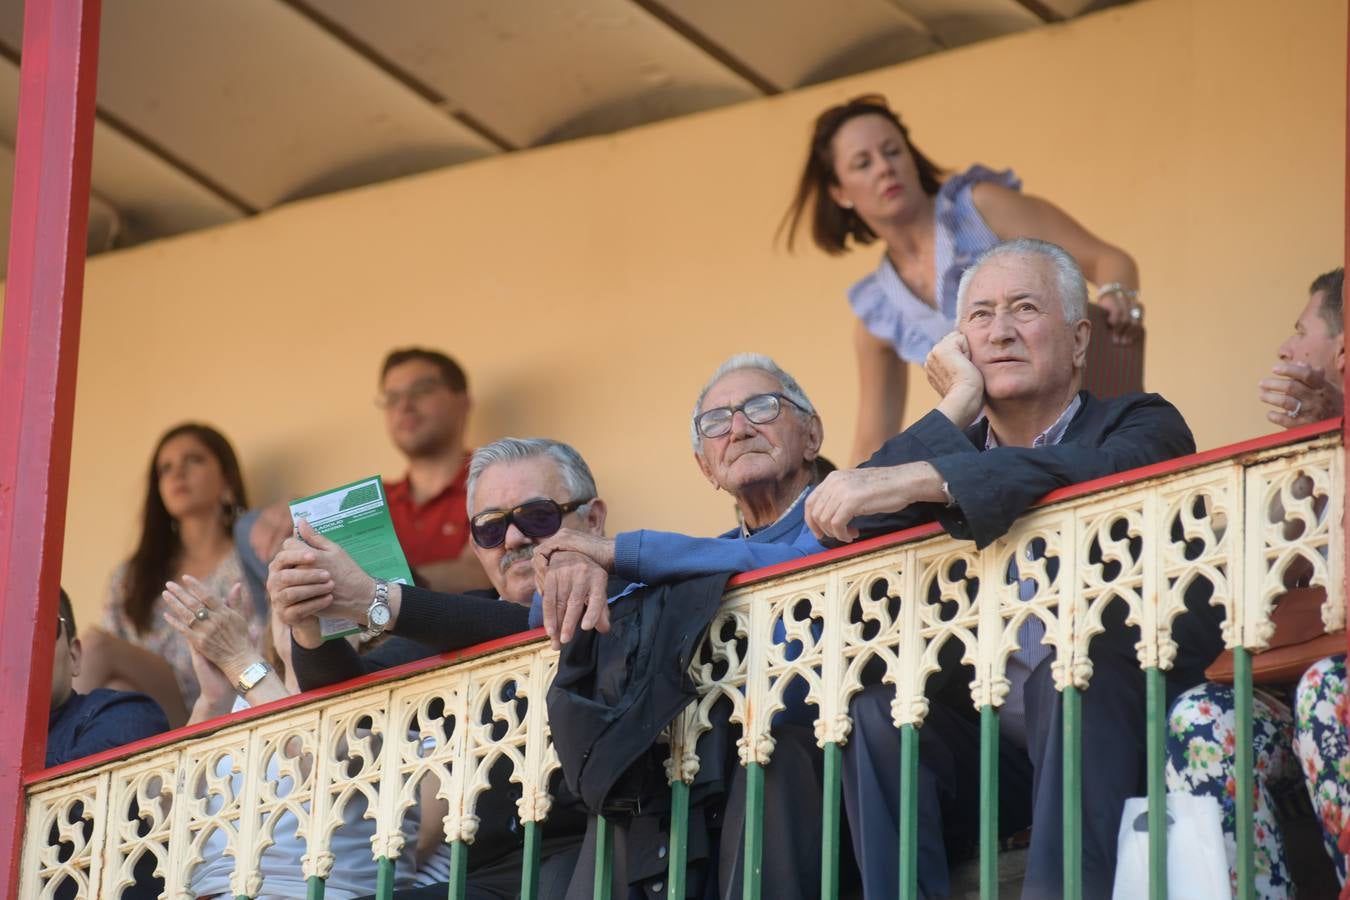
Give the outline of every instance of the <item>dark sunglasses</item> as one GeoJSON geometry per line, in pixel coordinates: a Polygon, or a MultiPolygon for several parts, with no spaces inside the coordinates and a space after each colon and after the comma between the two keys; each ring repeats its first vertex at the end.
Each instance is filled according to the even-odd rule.
{"type": "Polygon", "coordinates": [[[741,411],[752,424],[761,425],[770,423],[778,417],[784,402],[801,409],[800,405],[781,393],[765,393],[749,397],[741,405],[715,408],[703,412],[695,420],[698,431],[705,438],[712,439],[726,435],[731,431],[735,413],[741,411]]]}
{"type": "Polygon", "coordinates": [[[475,515],[470,521],[470,530],[475,544],[484,549],[492,549],[504,543],[509,526],[513,523],[522,534],[533,539],[547,538],[557,532],[561,526],[563,517],[590,502],[595,498],[575,500],[561,505],[549,498],[536,498],[527,501],[509,510],[488,510],[475,515]]]}

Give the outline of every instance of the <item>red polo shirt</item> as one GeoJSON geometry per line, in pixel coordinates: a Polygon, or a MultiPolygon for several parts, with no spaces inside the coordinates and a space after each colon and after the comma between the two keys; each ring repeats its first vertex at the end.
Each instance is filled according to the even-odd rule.
{"type": "Polygon", "coordinates": [[[408,479],[385,483],[385,490],[393,525],[409,565],[414,568],[429,563],[455,559],[465,550],[469,537],[467,514],[467,481],[470,453],[466,453],[463,465],[454,479],[444,490],[421,505],[417,505],[413,500],[408,479]]]}

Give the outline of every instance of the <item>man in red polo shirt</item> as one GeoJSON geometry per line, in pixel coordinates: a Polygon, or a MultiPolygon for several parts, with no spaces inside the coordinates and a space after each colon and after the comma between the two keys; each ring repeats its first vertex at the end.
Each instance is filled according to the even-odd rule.
{"type": "MultiPolygon", "coordinates": [[[[384,484],[393,524],[408,562],[421,583],[434,590],[454,594],[490,586],[475,554],[464,552],[469,538],[466,505],[466,486],[469,452],[463,444],[470,403],[465,373],[453,359],[438,351],[411,346],[390,352],[382,365],[377,405],[384,410],[389,438],[408,461],[404,479],[384,484]]],[[[282,502],[242,517],[235,527],[236,544],[252,586],[260,590],[268,563],[293,531],[288,505],[282,502]]]]}
{"type": "Polygon", "coordinates": [[[466,376],[460,366],[445,354],[432,350],[414,347],[391,351],[383,363],[377,404],[383,409],[390,439],[409,462],[404,479],[385,484],[392,521],[409,564],[434,590],[456,592],[488,586],[488,581],[474,554],[464,552],[469,537],[466,507],[466,485],[469,454],[463,442],[470,405],[466,376]]]}

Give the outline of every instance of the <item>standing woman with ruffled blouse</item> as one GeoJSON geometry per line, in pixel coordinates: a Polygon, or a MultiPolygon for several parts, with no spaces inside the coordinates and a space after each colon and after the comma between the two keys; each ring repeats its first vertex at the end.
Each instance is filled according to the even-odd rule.
{"type": "Polygon", "coordinates": [[[1034,237],[1060,245],[1074,257],[1090,281],[1099,286],[1097,300],[1105,308],[1114,340],[1129,341],[1142,320],[1137,266],[1127,253],[1093,235],[1051,202],[1020,193],[1021,181],[1009,170],[998,173],[978,164],[950,177],[915,147],[900,119],[881,95],[864,95],[823,111],[816,120],[806,164],[785,221],[789,248],[809,208],[812,240],[831,256],[879,240],[886,246],[878,268],[848,289],[848,299],[857,318],[854,341],[860,378],[860,405],[851,462],[857,465],[900,429],[908,381],[907,363],[922,365],[933,346],[955,326],[957,287],[962,273],[981,252],[999,242],[1018,237],[1034,237]]]}

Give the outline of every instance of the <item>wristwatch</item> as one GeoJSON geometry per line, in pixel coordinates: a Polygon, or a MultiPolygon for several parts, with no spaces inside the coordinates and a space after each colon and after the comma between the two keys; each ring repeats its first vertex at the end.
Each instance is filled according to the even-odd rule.
{"type": "Polygon", "coordinates": [[[240,695],[244,695],[251,690],[269,673],[273,671],[272,667],[262,660],[250,664],[240,675],[235,685],[240,695]]]}
{"type": "Polygon", "coordinates": [[[382,633],[389,623],[391,618],[391,611],[388,601],[389,583],[382,579],[375,579],[375,589],[373,597],[367,612],[367,628],[362,636],[363,640],[370,640],[382,633]]]}

